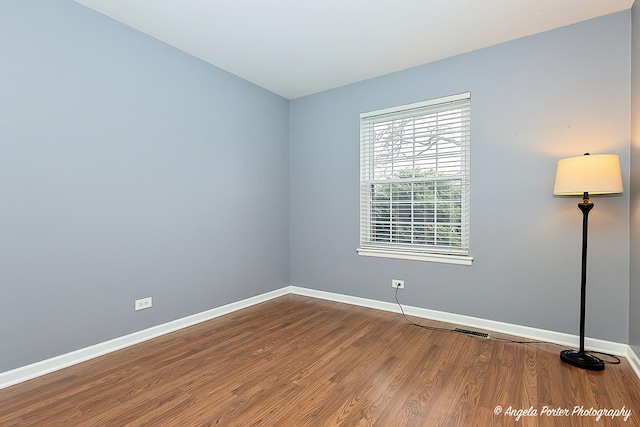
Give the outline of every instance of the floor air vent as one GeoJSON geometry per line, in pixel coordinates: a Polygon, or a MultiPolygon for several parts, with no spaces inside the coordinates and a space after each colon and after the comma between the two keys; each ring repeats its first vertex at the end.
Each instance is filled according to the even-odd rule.
{"type": "Polygon", "coordinates": [[[489,338],[489,334],[486,333],[469,330],[458,328],[456,328],[452,331],[455,332],[465,334],[477,337],[484,338],[489,338]]]}

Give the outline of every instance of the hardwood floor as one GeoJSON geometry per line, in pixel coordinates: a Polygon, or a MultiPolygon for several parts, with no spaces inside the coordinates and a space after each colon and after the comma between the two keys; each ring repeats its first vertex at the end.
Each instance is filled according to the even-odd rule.
{"type": "MultiPolygon", "coordinates": [[[[559,361],[559,347],[552,345],[522,345],[421,328],[409,324],[397,314],[299,296],[287,295],[0,391],[0,426],[365,426],[640,426],[640,382],[625,359],[618,365],[608,365],[603,372],[590,372],[571,367],[559,361]],[[629,418],[606,416],[571,414],[576,406],[597,410],[631,410],[629,418]],[[545,405],[552,409],[569,410],[569,416],[551,416],[540,413],[545,405]],[[535,409],[538,415],[517,417],[517,410],[535,409]],[[499,404],[503,408],[500,414],[493,413],[499,404]]],[[[448,326],[419,319],[412,319],[420,324],[448,326]]]]}

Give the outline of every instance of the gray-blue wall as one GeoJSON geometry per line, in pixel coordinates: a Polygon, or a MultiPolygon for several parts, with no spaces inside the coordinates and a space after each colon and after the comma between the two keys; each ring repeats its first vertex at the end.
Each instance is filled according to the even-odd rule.
{"type": "Polygon", "coordinates": [[[0,1],[0,343],[0,372],[289,285],[289,180],[288,101],[68,0],[0,1]],[[153,296],[153,309],[133,312],[134,299],[153,296]]]}
{"type": "Polygon", "coordinates": [[[640,356],[640,6],[639,2],[635,2],[631,12],[632,18],[632,74],[631,129],[631,174],[630,197],[630,292],[629,315],[629,341],[636,354],[640,356]]]}
{"type": "MultiPolygon", "coordinates": [[[[626,11],[292,101],[290,106],[291,194],[291,285],[392,302],[391,278],[404,279],[406,287],[399,298],[410,305],[574,334],[579,333],[580,258],[582,217],[575,198],[559,198],[552,195],[557,159],[590,153],[617,153],[621,158],[625,188],[629,185],[630,95],[630,11],[626,11]],[[472,93],[471,192],[471,254],[475,259],[472,267],[365,257],[358,257],[359,113],[467,91],[472,93]]],[[[619,196],[594,198],[595,208],[590,215],[588,297],[586,333],[590,337],[627,343],[629,327],[629,192],[619,196]]]]}

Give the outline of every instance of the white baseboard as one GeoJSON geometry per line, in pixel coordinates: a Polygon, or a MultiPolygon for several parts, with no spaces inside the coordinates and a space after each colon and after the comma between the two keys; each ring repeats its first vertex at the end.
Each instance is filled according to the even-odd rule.
{"type": "MultiPolygon", "coordinates": [[[[492,331],[529,339],[549,342],[572,347],[579,347],[579,337],[575,335],[512,324],[445,312],[403,305],[404,312],[408,315],[470,327],[482,330],[492,331]]],[[[401,313],[397,304],[375,300],[291,286],[291,293],[371,308],[392,312],[401,313]]],[[[613,342],[590,338],[585,338],[585,348],[589,350],[609,353],[621,356],[628,356],[629,345],[613,342]]]]}
{"type": "Polygon", "coordinates": [[[280,289],[219,307],[169,322],[124,336],[75,351],[8,371],[0,373],[0,389],[4,388],[71,366],[148,340],[175,331],[269,300],[290,293],[288,286],[280,289]]]}
{"type": "Polygon", "coordinates": [[[630,345],[628,348],[628,352],[627,357],[631,366],[634,370],[639,379],[640,377],[640,358],[634,351],[630,345]]]}
{"type": "MultiPolygon", "coordinates": [[[[292,286],[283,288],[179,319],[108,341],[12,370],[0,373],[0,389],[8,387],[127,347],[172,332],[263,302],[285,295],[290,293],[392,312],[401,313],[398,304],[292,286]]],[[[404,311],[408,315],[470,327],[477,329],[503,333],[534,340],[546,341],[577,348],[579,337],[574,335],[489,320],[439,311],[403,305],[404,311]]],[[[636,374],[640,377],[640,360],[631,347],[625,344],[589,338],[585,338],[585,345],[589,350],[605,352],[627,357],[636,374]]]]}

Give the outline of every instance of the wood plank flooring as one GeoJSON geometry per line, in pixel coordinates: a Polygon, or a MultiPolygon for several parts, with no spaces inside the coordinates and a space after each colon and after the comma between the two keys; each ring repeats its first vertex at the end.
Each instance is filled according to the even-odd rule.
{"type": "MultiPolygon", "coordinates": [[[[294,295],[287,295],[15,386],[0,390],[0,426],[435,426],[640,426],[640,382],[625,359],[618,365],[607,365],[603,372],[583,371],[560,362],[558,346],[515,344],[420,328],[410,324],[397,314],[294,295]],[[623,416],[571,415],[575,407],[632,411],[626,422],[623,416]],[[545,407],[569,411],[570,415],[553,417],[540,412],[545,407]],[[536,410],[539,415],[517,417],[517,410],[536,410]],[[493,413],[499,404],[503,408],[500,414],[493,413]]],[[[439,323],[413,318],[417,323],[449,327],[439,323]]]]}

